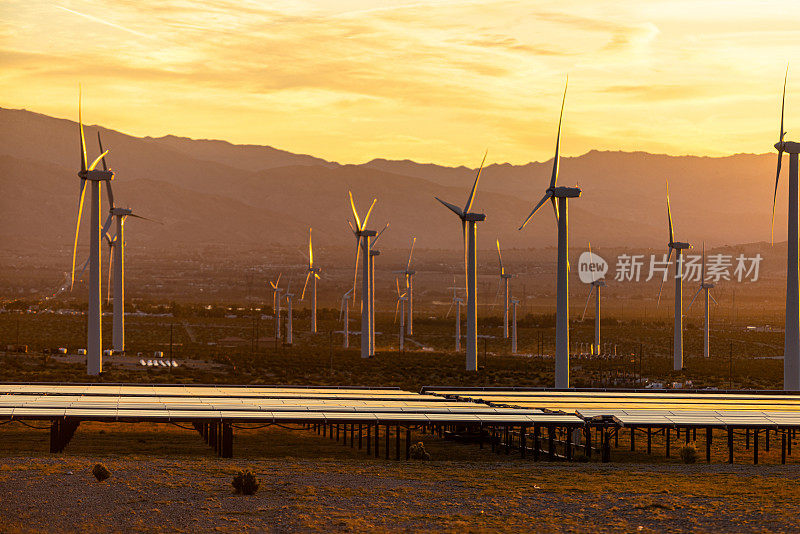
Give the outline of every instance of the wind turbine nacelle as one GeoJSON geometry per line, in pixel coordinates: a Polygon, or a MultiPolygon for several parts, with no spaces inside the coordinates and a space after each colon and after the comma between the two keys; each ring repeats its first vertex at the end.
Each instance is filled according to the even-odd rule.
{"type": "Polygon", "coordinates": [[[380,250],[370,250],[370,256],[379,256],[380,254],[380,250]]]}
{"type": "Polygon", "coordinates": [[[373,237],[377,235],[377,232],[373,230],[363,230],[359,233],[358,234],[362,237],[373,237]]]}
{"type": "Polygon", "coordinates": [[[464,215],[463,220],[469,222],[481,222],[485,220],[486,216],[485,214],[475,213],[467,213],[465,214],[464,215]]]}
{"type": "Polygon", "coordinates": [[[309,268],[309,272],[313,273],[317,273],[321,272],[321,269],[317,267],[312,267],[314,268],[309,268]]]}
{"type": "Polygon", "coordinates": [[[692,249],[692,245],[690,243],[684,242],[674,242],[669,244],[669,247],[674,249],[677,250],[687,250],[692,249]]]}
{"type": "Polygon", "coordinates": [[[774,146],[777,150],[782,151],[793,154],[800,154],[800,143],[796,142],[788,141],[783,142],[777,142],[774,146]]]}
{"type": "Polygon", "coordinates": [[[509,279],[514,277],[514,275],[512,274],[506,274],[504,273],[499,276],[503,279],[509,279]]]}
{"type": "Polygon", "coordinates": [[[107,170],[88,170],[77,173],[80,178],[92,181],[111,181],[114,179],[114,175],[113,171],[107,170]]]}
{"type": "Polygon", "coordinates": [[[557,198],[575,198],[580,197],[581,193],[581,189],[577,187],[571,187],[562,186],[554,188],[553,192],[553,196],[557,198]]]}
{"type": "Polygon", "coordinates": [[[596,280],[590,284],[596,287],[604,287],[607,285],[605,281],[601,279],[602,280],[596,280]]]}
{"type": "Polygon", "coordinates": [[[133,213],[131,209],[127,208],[123,208],[115,207],[110,210],[110,213],[115,216],[127,216],[132,214],[133,213]]]}
{"type": "Polygon", "coordinates": [[[702,284],[701,282],[701,287],[704,289],[710,289],[714,288],[716,284],[703,282],[702,284]]]}

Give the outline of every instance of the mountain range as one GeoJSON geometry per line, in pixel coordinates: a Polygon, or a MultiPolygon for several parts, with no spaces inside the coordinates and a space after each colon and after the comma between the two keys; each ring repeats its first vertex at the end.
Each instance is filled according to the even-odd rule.
{"type": "MultiPolygon", "coordinates": [[[[454,215],[434,200],[434,195],[456,204],[464,204],[477,169],[381,159],[361,164],[343,164],[266,146],[236,145],[221,140],[196,140],[173,136],[140,138],[91,124],[85,127],[90,161],[98,154],[96,132],[100,131],[115,178],[113,185],[117,204],[163,222],[129,221],[126,237],[130,246],[177,251],[209,244],[227,244],[257,248],[277,245],[304,248],[309,226],[314,228],[316,247],[352,246],[354,242],[346,221],[351,215],[347,191],[352,190],[361,215],[375,197],[378,199],[369,225],[378,230],[390,222],[381,244],[388,248],[406,247],[412,235],[420,248],[457,250],[462,246],[460,224],[454,215]]],[[[677,239],[710,246],[769,241],[775,154],[738,154],[725,157],[670,156],[640,152],[591,152],[575,157],[562,157],[559,184],[581,186],[583,196],[570,202],[570,240],[572,246],[627,247],[666,249],[667,235],[665,184],[668,179],[677,239]]],[[[18,250],[45,248],[62,254],[72,246],[78,195],[79,140],[77,123],[28,111],[0,108],[0,247],[18,250]]],[[[554,215],[549,208],[542,210],[522,232],[516,230],[547,187],[553,160],[522,165],[492,164],[484,168],[473,209],[488,215],[479,228],[478,248],[493,248],[498,237],[506,248],[553,247],[556,243],[554,215]]],[[[780,189],[776,214],[776,241],[785,240],[785,190],[780,189]]]]}

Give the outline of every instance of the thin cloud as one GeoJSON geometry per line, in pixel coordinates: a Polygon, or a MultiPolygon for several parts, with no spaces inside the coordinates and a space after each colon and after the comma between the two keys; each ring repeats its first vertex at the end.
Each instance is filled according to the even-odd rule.
{"type": "Polygon", "coordinates": [[[82,13],[56,4],[54,7],[73,14],[104,25],[125,31],[131,34],[150,39],[154,39],[154,37],[150,35],[128,28],[112,22],[101,19],[92,15],[82,13]]]}

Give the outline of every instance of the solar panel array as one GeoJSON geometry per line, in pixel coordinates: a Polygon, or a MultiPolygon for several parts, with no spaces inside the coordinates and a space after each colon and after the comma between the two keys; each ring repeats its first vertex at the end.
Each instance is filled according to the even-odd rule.
{"type": "Polygon", "coordinates": [[[544,422],[552,424],[583,424],[576,415],[550,414],[534,409],[498,407],[460,401],[395,389],[319,388],[247,386],[174,386],[39,384],[2,384],[0,388],[0,418],[21,419],[39,419],[69,417],[85,420],[120,421],[155,421],[172,422],[209,420],[229,422],[255,422],[259,423],[304,422],[404,423],[415,424],[473,423],[517,425],[544,422]]]}
{"type": "Polygon", "coordinates": [[[800,394],[781,394],[738,392],[715,393],[711,392],[633,391],[570,391],[426,388],[425,392],[446,398],[483,403],[489,406],[521,408],[576,415],[587,421],[596,421],[609,418],[624,426],[656,426],[773,427],[800,426],[800,394]]]}

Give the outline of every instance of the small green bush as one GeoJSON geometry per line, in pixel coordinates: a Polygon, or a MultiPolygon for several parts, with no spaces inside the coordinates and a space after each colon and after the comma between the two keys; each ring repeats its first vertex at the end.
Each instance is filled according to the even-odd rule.
{"type": "Polygon", "coordinates": [[[426,451],[422,442],[418,442],[418,443],[411,445],[409,451],[411,459],[418,460],[430,460],[431,458],[430,454],[426,451]]]}
{"type": "Polygon", "coordinates": [[[232,484],[237,494],[252,495],[256,493],[260,486],[260,483],[257,477],[250,471],[246,470],[247,471],[239,471],[233,478],[232,484]]]}
{"type": "Polygon", "coordinates": [[[110,471],[101,463],[96,463],[92,469],[92,473],[99,482],[101,482],[109,478],[111,475],[110,471]]]}
{"type": "Polygon", "coordinates": [[[694,444],[686,444],[679,449],[679,454],[684,463],[689,464],[695,463],[698,458],[698,453],[696,448],[694,444]]]}

